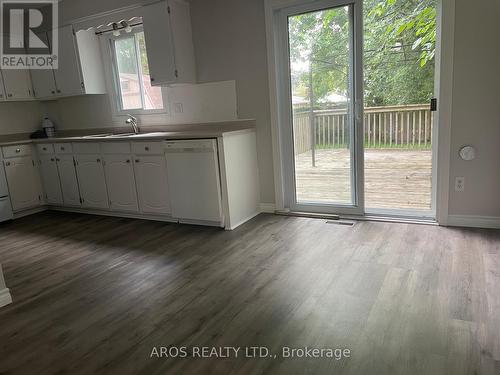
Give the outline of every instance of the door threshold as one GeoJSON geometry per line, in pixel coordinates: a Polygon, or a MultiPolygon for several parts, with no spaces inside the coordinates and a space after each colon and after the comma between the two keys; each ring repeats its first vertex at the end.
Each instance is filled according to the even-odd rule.
{"type": "Polygon", "coordinates": [[[375,215],[371,214],[365,215],[344,215],[328,214],[307,212],[289,211],[284,210],[282,211],[275,211],[275,215],[298,217],[332,220],[341,220],[346,219],[346,220],[369,221],[384,222],[429,225],[439,225],[435,219],[429,218],[416,218],[401,216],[375,215]]]}
{"type": "Polygon", "coordinates": [[[275,211],[275,215],[288,216],[299,217],[314,218],[332,220],[340,220],[340,216],[335,214],[324,214],[320,213],[304,212],[294,211],[280,210],[275,211]]]}
{"type": "Polygon", "coordinates": [[[377,215],[370,214],[361,216],[354,215],[350,215],[342,216],[342,218],[354,220],[365,221],[372,221],[381,222],[398,223],[412,224],[425,225],[439,225],[435,219],[429,218],[416,218],[401,216],[397,216],[377,215]]]}

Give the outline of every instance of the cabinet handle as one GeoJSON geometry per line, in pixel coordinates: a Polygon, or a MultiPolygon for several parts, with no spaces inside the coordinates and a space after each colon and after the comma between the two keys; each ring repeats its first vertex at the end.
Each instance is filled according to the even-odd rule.
{"type": "Polygon", "coordinates": [[[47,150],[46,147],[43,147],[42,150],[45,151],[47,150]]]}
{"type": "Polygon", "coordinates": [[[147,146],[145,147],[145,151],[149,151],[150,148],[147,146]]]}
{"type": "Polygon", "coordinates": [[[128,159],[127,158],[126,163],[130,163],[130,160],[128,159]]]}
{"type": "Polygon", "coordinates": [[[53,94],[55,94],[55,91],[53,90],[50,92],[53,94]]]}
{"type": "Polygon", "coordinates": [[[100,163],[101,161],[101,159],[97,159],[97,163],[100,163]]]}
{"type": "Polygon", "coordinates": [[[58,158],[56,158],[56,161],[59,162],[61,160],[58,158]]]}
{"type": "Polygon", "coordinates": [[[53,158],[49,159],[53,162],[56,160],[53,158]]]}
{"type": "Polygon", "coordinates": [[[65,147],[60,147],[60,150],[63,151],[65,150],[65,147]]]}
{"type": "Polygon", "coordinates": [[[6,162],[5,164],[6,166],[10,166],[12,164],[10,162],[6,162]]]}
{"type": "Polygon", "coordinates": [[[58,88],[57,93],[61,93],[61,89],[60,91],[58,88]]]}
{"type": "Polygon", "coordinates": [[[9,93],[8,96],[9,98],[13,96],[13,94],[9,93]]]}
{"type": "Polygon", "coordinates": [[[138,159],[136,159],[135,162],[138,163],[141,161],[138,159]]]}
{"type": "Polygon", "coordinates": [[[20,153],[21,151],[19,148],[15,150],[16,153],[20,153]]]}

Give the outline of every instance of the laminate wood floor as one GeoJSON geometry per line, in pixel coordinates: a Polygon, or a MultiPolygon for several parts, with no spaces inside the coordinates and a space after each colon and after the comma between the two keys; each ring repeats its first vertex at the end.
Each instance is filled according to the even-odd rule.
{"type": "Polygon", "coordinates": [[[0,261],[15,303],[0,309],[0,374],[397,374],[500,374],[500,230],[456,229],[421,225],[361,222],[352,227],[331,224],[315,219],[262,215],[232,232],[212,228],[76,214],[47,212],[0,225],[0,261]],[[162,346],[211,347],[241,347],[260,346],[268,348],[270,356],[263,358],[194,358],[174,359],[150,357],[153,350],[162,346]],[[348,359],[282,358],[282,347],[306,348],[347,348],[352,353],[348,359]]]}

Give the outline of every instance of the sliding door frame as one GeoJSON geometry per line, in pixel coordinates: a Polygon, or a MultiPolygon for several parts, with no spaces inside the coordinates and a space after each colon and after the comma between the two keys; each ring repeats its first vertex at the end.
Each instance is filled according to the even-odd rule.
{"type": "MultiPolygon", "coordinates": [[[[451,150],[451,128],[452,114],[454,46],[455,0],[437,0],[437,31],[435,79],[438,102],[438,110],[434,118],[436,127],[433,150],[433,188],[432,197],[436,220],[441,225],[447,225],[449,218],[449,202],[451,150]]],[[[294,6],[307,5],[318,2],[314,0],[265,0],[265,12],[269,86],[271,117],[271,129],[273,152],[273,160],[275,195],[275,202],[274,207],[276,211],[290,210],[285,197],[286,186],[289,182],[285,179],[284,152],[283,148],[284,136],[281,125],[287,118],[291,121],[290,112],[283,111],[280,97],[284,92],[289,94],[289,89],[284,82],[283,72],[279,65],[281,50],[287,41],[280,40],[278,17],[280,11],[285,8],[294,6]]],[[[362,131],[360,137],[361,152],[357,152],[356,168],[358,171],[357,200],[364,203],[364,159],[362,131]]],[[[357,69],[362,69],[362,56],[363,48],[362,44],[356,47],[361,55],[357,69]]],[[[354,216],[365,216],[364,204],[354,216]]],[[[357,92],[361,97],[361,108],[359,108],[362,120],[362,107],[363,92],[362,88],[357,92]]],[[[356,28],[362,27],[362,11],[360,8],[361,16],[356,28]]],[[[328,2],[334,6],[340,2],[328,2]]],[[[340,214],[344,213],[339,209],[340,214]]],[[[343,3],[353,3],[347,1],[343,3]]]]}
{"type": "MultiPolygon", "coordinates": [[[[318,0],[312,1],[289,2],[285,5],[276,8],[273,13],[276,60],[276,81],[277,105],[279,122],[278,133],[280,145],[281,161],[278,167],[281,171],[282,177],[281,184],[283,199],[281,209],[287,208],[293,211],[311,212],[333,214],[363,215],[364,211],[363,150],[363,107],[362,50],[363,46],[362,39],[362,0],[318,0]],[[351,115],[351,132],[352,140],[350,157],[351,163],[351,196],[352,204],[325,204],[318,202],[297,202],[296,197],[295,165],[291,102],[291,93],[288,32],[288,17],[304,13],[349,6],[350,10],[349,14],[351,27],[350,34],[351,45],[350,58],[350,83],[351,99],[349,105],[349,111],[351,115]]],[[[279,185],[279,180],[274,182],[279,185]]]]}

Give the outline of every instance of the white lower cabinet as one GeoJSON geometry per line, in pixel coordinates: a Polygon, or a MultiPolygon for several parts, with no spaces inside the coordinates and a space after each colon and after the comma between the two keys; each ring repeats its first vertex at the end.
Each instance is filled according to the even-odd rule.
{"type": "Polygon", "coordinates": [[[39,206],[41,201],[39,177],[34,160],[28,156],[23,157],[11,158],[5,160],[5,168],[11,202],[13,211],[18,211],[39,206]]]}
{"type": "Polygon", "coordinates": [[[92,154],[88,155],[75,155],[77,175],[82,203],[82,207],[87,208],[94,208],[105,209],[109,209],[105,175],[101,155],[97,154],[92,154]]]}
{"type": "Polygon", "coordinates": [[[74,206],[78,207],[81,205],[79,188],[75,168],[74,162],[73,155],[56,155],[56,161],[60,180],[60,184],[63,198],[63,204],[66,206],[74,206]]]}
{"type": "Polygon", "coordinates": [[[135,156],[134,161],[134,165],[139,203],[141,213],[160,214],[169,214],[171,213],[167,179],[166,161],[164,156],[135,156]]]}
{"type": "Polygon", "coordinates": [[[45,196],[45,200],[47,204],[54,205],[63,205],[63,198],[56,159],[55,155],[45,155],[40,157],[40,170],[45,196]]]}
{"type": "Polygon", "coordinates": [[[104,165],[110,208],[113,210],[131,212],[138,212],[138,205],[136,185],[131,155],[105,155],[104,157],[105,167],[104,165]]]}

